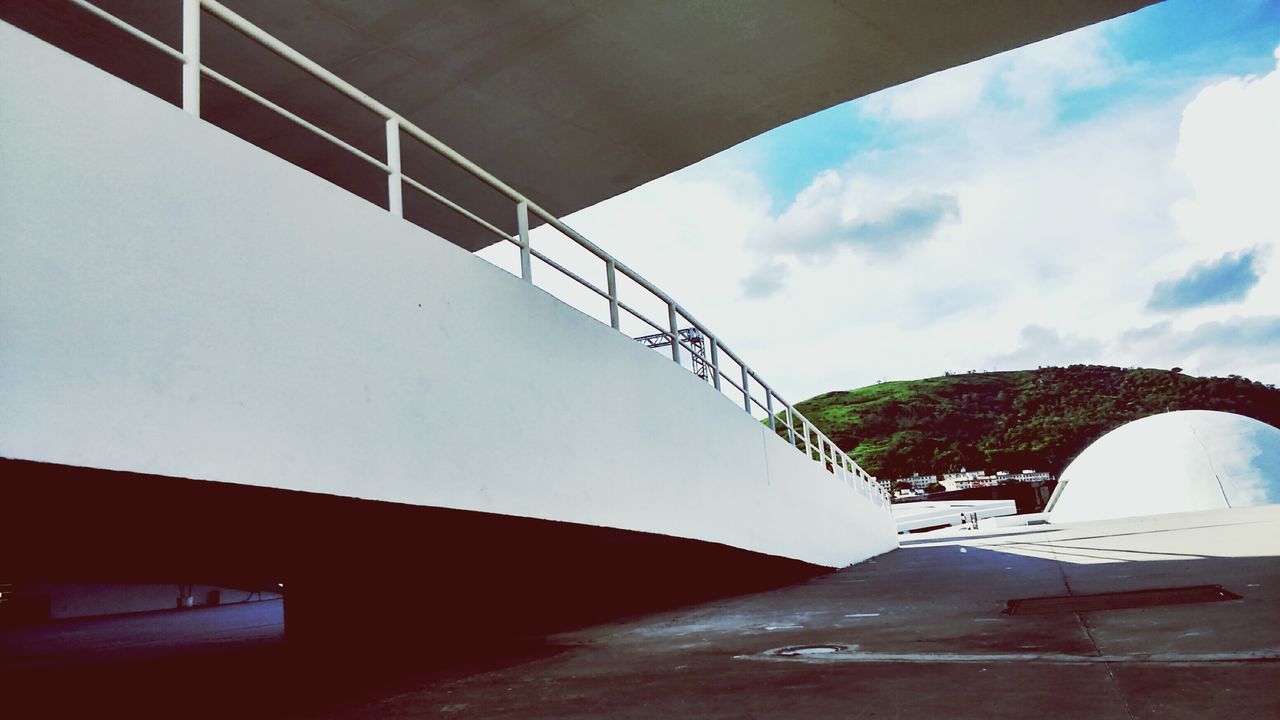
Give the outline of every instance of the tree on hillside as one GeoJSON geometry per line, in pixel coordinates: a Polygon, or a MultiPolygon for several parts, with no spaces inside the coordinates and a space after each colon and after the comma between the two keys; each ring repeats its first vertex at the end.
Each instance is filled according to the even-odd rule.
{"type": "Polygon", "coordinates": [[[922,468],[929,472],[945,472],[963,467],[1014,470],[1028,468],[1060,474],[1070,461],[1096,439],[1112,429],[1142,417],[1175,410],[1205,409],[1238,413],[1280,427],[1280,390],[1242,377],[1193,377],[1176,368],[1165,370],[1075,365],[1024,371],[958,374],[915,381],[886,382],[857,390],[829,392],[798,404],[802,412],[868,471],[879,476],[902,477],[922,468]]]}

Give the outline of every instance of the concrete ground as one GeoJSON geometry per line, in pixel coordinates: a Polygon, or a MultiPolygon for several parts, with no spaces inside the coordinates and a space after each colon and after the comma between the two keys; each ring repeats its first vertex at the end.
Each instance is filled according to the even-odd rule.
{"type": "MultiPolygon", "coordinates": [[[[55,625],[36,630],[0,632],[0,679],[7,708],[27,708],[23,717],[58,717],[107,707],[134,717],[220,715],[353,718],[775,717],[920,718],[1266,718],[1280,715],[1280,505],[1072,525],[1017,527],[988,532],[952,530],[905,537],[901,550],[807,583],[542,639],[486,640],[383,657],[342,654],[301,658],[282,651],[278,603],[55,625]],[[1085,612],[1002,615],[1008,599],[1217,584],[1243,597],[1239,600],[1085,612]],[[791,656],[777,651],[795,646],[819,646],[791,656]]],[[[512,588],[511,603],[538,588],[512,588]]]]}
{"type": "Polygon", "coordinates": [[[805,584],[557,637],[568,650],[547,658],[448,681],[344,711],[341,717],[402,718],[442,715],[479,718],[658,717],[1037,718],[1280,718],[1280,505],[1073,525],[1021,527],[986,533],[953,530],[944,535],[908,537],[896,552],[805,584]],[[1008,599],[1213,584],[1244,596],[1241,600],[1079,613],[1002,615],[1008,599]],[[828,644],[843,649],[788,657],[769,653],[783,647],[828,644]]]}

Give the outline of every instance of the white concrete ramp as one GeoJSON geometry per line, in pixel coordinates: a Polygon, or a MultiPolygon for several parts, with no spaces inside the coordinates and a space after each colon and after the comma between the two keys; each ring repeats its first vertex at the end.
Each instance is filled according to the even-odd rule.
{"type": "Polygon", "coordinates": [[[13,28],[0,22],[0,252],[5,262],[0,309],[0,457],[576,522],[704,540],[830,567],[856,562],[896,546],[892,517],[864,489],[850,486],[798,452],[698,378],[633,341],[443,240],[13,28]]]}

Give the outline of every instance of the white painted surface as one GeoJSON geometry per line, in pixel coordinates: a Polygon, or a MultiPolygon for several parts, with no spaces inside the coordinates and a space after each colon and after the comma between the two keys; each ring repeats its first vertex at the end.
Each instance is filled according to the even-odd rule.
{"type": "Polygon", "coordinates": [[[1280,430],[1254,419],[1230,413],[1198,410],[1171,412],[1139,419],[1109,432],[1087,448],[1064,470],[1058,495],[1047,510],[1052,523],[1138,516],[1280,503],[1280,430]]]}
{"type": "Polygon", "coordinates": [[[944,525],[956,526],[969,521],[976,513],[978,520],[1016,514],[1017,510],[1015,500],[959,500],[949,501],[901,503],[893,505],[892,511],[896,524],[896,528],[899,533],[944,525]]]}
{"type": "Polygon", "coordinates": [[[578,522],[707,540],[833,567],[846,565],[897,546],[891,515],[795,451],[686,370],[460,249],[0,22],[0,299],[0,456],[578,522]]]}
{"type": "Polygon", "coordinates": [[[1045,512],[1017,515],[994,517],[987,520],[980,521],[979,528],[983,530],[1012,527],[1022,527],[1034,524],[1039,525],[1048,523],[1048,516],[1045,512]]]}

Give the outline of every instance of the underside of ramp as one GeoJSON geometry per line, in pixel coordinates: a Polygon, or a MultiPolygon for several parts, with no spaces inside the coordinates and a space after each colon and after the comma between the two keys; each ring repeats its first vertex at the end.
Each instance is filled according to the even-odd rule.
{"type": "MultiPolygon", "coordinates": [[[[851,0],[780,2],[770,0],[605,2],[592,0],[521,2],[274,0],[225,0],[227,6],[375,97],[560,216],[607,199],[797,118],[932,73],[1133,11],[1153,0],[1064,0],[1029,3],[1019,0],[851,0]]],[[[202,37],[202,56],[211,66],[371,153],[380,156],[383,132],[380,120],[222,24],[208,23],[202,37]]],[[[0,3],[0,16],[172,102],[180,97],[178,64],[64,0],[0,3]]],[[[212,121],[375,202],[382,202],[386,182],[373,168],[217,84],[206,80],[203,113],[212,121]]],[[[502,198],[432,153],[423,150],[405,157],[405,171],[512,233],[516,219],[502,198]]],[[[174,48],[181,45],[181,0],[97,2],[174,48]]],[[[493,237],[438,206],[424,202],[406,207],[409,218],[470,250],[495,242],[493,237]]]]}
{"type": "Polygon", "coordinates": [[[824,572],[826,568],[722,545],[655,534],[487,513],[360,500],[309,493],[0,459],[0,501],[6,509],[5,536],[21,540],[20,551],[5,553],[4,580],[12,584],[69,582],[208,583],[243,589],[284,588],[288,635],[305,642],[386,641],[427,635],[437,639],[540,634],[723,596],[774,588],[824,572]]]}

